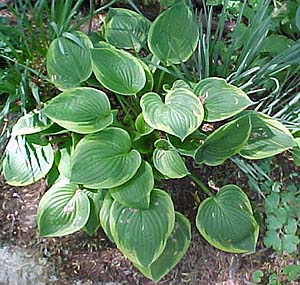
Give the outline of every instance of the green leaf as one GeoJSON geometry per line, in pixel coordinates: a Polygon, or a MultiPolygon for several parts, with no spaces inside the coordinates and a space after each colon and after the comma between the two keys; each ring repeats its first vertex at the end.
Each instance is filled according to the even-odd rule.
{"type": "Polygon", "coordinates": [[[240,89],[232,85],[227,83],[224,79],[220,78],[207,78],[200,81],[194,88],[194,93],[199,96],[204,105],[205,115],[205,120],[209,122],[214,122],[226,119],[233,116],[237,114],[249,106],[253,103],[245,93],[240,89]]]}
{"type": "Polygon", "coordinates": [[[23,136],[11,137],[5,151],[3,163],[3,172],[7,183],[14,186],[23,186],[31,184],[37,181],[46,175],[50,170],[52,166],[54,159],[54,154],[50,144],[45,144],[38,136],[34,135],[23,136]]]}
{"type": "Polygon", "coordinates": [[[150,134],[153,130],[153,128],[148,125],[145,121],[142,113],[140,113],[137,118],[135,122],[135,127],[137,131],[137,137],[144,136],[150,134]]]}
{"type": "Polygon", "coordinates": [[[87,222],[90,214],[90,203],[88,198],[84,191],[80,190],[76,184],[69,183],[68,179],[63,179],[49,189],[43,197],[40,202],[37,214],[37,222],[40,235],[46,237],[56,237],[71,234],[83,228],[87,222]]]}
{"type": "Polygon", "coordinates": [[[133,49],[138,52],[141,48],[146,46],[148,31],[150,27],[151,22],[141,15],[133,11],[127,9],[117,8],[111,8],[106,16],[105,34],[105,38],[107,42],[119,48],[129,49],[133,49]]]}
{"type": "Polygon", "coordinates": [[[65,177],[69,179],[70,179],[71,175],[71,148],[69,147],[59,148],[60,155],[60,159],[57,167],[60,174],[65,177]]]}
{"type": "Polygon", "coordinates": [[[300,31],[300,4],[298,4],[298,6],[295,17],[295,23],[299,33],[300,31]]]}
{"type": "Polygon", "coordinates": [[[131,146],[131,141],[127,132],[118,128],[111,127],[94,134],[91,134],[84,137],[77,145],[71,159],[71,182],[83,184],[88,188],[97,189],[104,189],[116,187],[123,184],[132,178],[137,171],[141,163],[141,158],[139,153],[135,150],[130,150],[131,146]]]}
{"type": "MultiPolygon", "coordinates": [[[[169,178],[182,178],[189,174],[189,172],[187,169],[183,160],[176,150],[172,149],[168,149],[156,148],[153,154],[153,162],[156,169],[164,175],[169,178]]],[[[164,140],[160,141],[165,141],[168,145],[168,142],[164,140]]]]}
{"type": "Polygon", "coordinates": [[[263,240],[266,247],[272,247],[274,250],[279,251],[280,251],[282,247],[280,237],[279,239],[279,234],[274,230],[268,230],[265,235],[264,240],[263,240]]]}
{"type": "Polygon", "coordinates": [[[80,32],[75,32],[74,34],[80,41],[83,45],[79,45],[73,41],[65,37],[60,37],[54,40],[51,44],[48,50],[47,55],[47,71],[51,81],[60,89],[62,90],[79,86],[83,82],[89,78],[92,72],[92,65],[90,52],[90,48],[92,48],[92,43],[86,35],[80,32]]]}
{"type": "Polygon", "coordinates": [[[248,159],[261,159],[273,156],[280,153],[293,147],[294,144],[294,140],[288,129],[283,125],[281,123],[270,117],[261,113],[253,111],[249,111],[251,122],[252,128],[250,136],[247,143],[243,147],[240,153],[241,156],[248,159]]]}
{"type": "Polygon", "coordinates": [[[264,276],[263,271],[259,270],[257,270],[252,273],[252,278],[254,282],[261,282],[262,280],[263,274],[264,276]]]}
{"type": "Polygon", "coordinates": [[[148,125],[155,129],[163,131],[178,137],[183,141],[186,137],[195,131],[201,124],[203,119],[204,113],[203,107],[198,99],[190,90],[182,88],[178,88],[168,92],[165,97],[165,103],[163,103],[159,95],[152,92],[145,94],[141,99],[140,103],[142,108],[144,119],[148,125]]]}
{"type": "Polygon", "coordinates": [[[253,216],[251,206],[247,196],[238,186],[232,185],[227,185],[222,187],[215,197],[208,198],[201,203],[197,213],[196,222],[197,227],[202,236],[212,245],[219,249],[228,252],[237,253],[254,252],[258,236],[259,228],[257,223],[253,216]]]}
{"type": "Polygon", "coordinates": [[[285,226],[285,230],[287,234],[295,235],[297,231],[297,221],[295,219],[291,218],[290,220],[289,218],[287,225],[285,226]]]}
{"type": "Polygon", "coordinates": [[[175,212],[175,223],[174,228],[170,236],[167,241],[166,247],[160,256],[148,267],[144,267],[140,265],[135,264],[136,267],[148,278],[156,282],[158,281],[165,275],[172,270],[185,254],[189,246],[191,238],[191,226],[189,220],[184,217],[181,213],[175,212]]]}
{"type": "Polygon", "coordinates": [[[100,211],[100,215],[99,215],[101,227],[102,227],[105,233],[109,239],[110,241],[114,242],[114,239],[111,233],[110,224],[110,213],[111,207],[114,201],[111,196],[109,192],[107,192],[103,201],[102,207],[101,207],[100,211]]]}
{"type": "Polygon", "coordinates": [[[101,130],[113,123],[113,116],[111,112],[110,103],[105,93],[96,89],[85,87],[68,89],[57,96],[48,102],[42,112],[57,124],[69,130],[79,133],[93,133],[101,130]]]}
{"type": "Polygon", "coordinates": [[[100,48],[98,49],[92,49],[91,51],[93,67],[93,71],[98,81],[106,88],[116,93],[124,95],[134,95],[144,88],[146,81],[146,77],[144,69],[139,60],[129,53],[119,50],[112,48],[100,48]]]}
{"type": "Polygon", "coordinates": [[[195,50],[197,46],[199,37],[198,25],[191,9],[182,0],[181,2],[172,6],[158,16],[152,24],[149,31],[148,39],[148,43],[150,50],[163,64],[167,65],[178,64],[187,61],[195,50]]]}
{"type": "Polygon", "coordinates": [[[95,234],[100,226],[100,210],[102,206],[105,195],[105,191],[101,190],[96,190],[98,191],[94,192],[87,190],[82,190],[85,192],[89,199],[90,203],[90,214],[87,222],[84,227],[84,230],[90,235],[91,235],[95,234]]]}
{"type": "Polygon", "coordinates": [[[38,111],[33,111],[19,118],[15,125],[13,126],[11,136],[15,136],[22,135],[32,134],[40,132],[50,127],[53,123],[45,116],[40,112],[38,111]]]}
{"type": "Polygon", "coordinates": [[[263,52],[268,53],[272,56],[275,56],[283,52],[287,49],[294,45],[296,43],[292,40],[285,36],[276,34],[272,34],[267,37],[264,40],[260,51],[263,52]]]}
{"type": "Polygon", "coordinates": [[[282,246],[283,250],[290,254],[294,252],[297,252],[297,246],[299,245],[300,241],[299,237],[295,236],[297,235],[290,234],[286,234],[288,235],[284,235],[282,241],[282,246]]]}
{"type": "Polygon", "coordinates": [[[199,144],[201,145],[205,140],[208,136],[206,134],[202,133],[198,130],[195,131],[195,132],[190,135],[182,142],[177,138],[173,136],[168,136],[170,143],[181,155],[192,157],[193,157],[194,159],[196,150],[199,148],[199,144]]]}
{"type": "Polygon", "coordinates": [[[153,175],[152,168],[148,162],[143,161],[140,167],[133,178],[124,184],[114,188],[110,189],[111,196],[121,204],[127,207],[141,209],[145,209],[149,208],[151,191],[153,190],[154,184],[154,179],[153,175]]]}
{"type": "Polygon", "coordinates": [[[210,166],[214,166],[222,164],[226,159],[236,154],[241,150],[244,145],[248,140],[251,130],[250,117],[246,115],[242,117],[228,123],[224,125],[218,129],[208,136],[204,142],[197,150],[195,154],[195,160],[198,164],[203,163],[210,166]]]}
{"type": "Polygon", "coordinates": [[[136,264],[147,267],[155,260],[159,257],[165,248],[167,240],[171,233],[174,226],[175,216],[174,207],[171,199],[166,192],[159,190],[153,190],[151,194],[151,200],[149,209],[142,210],[129,208],[124,207],[124,206],[116,201],[112,205],[110,213],[110,228],[115,242],[120,251],[131,261],[136,264]]]}

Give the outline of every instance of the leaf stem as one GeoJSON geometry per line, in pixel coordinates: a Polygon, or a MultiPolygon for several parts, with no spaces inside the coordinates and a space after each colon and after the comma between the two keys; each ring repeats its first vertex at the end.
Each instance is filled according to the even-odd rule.
{"type": "Polygon", "coordinates": [[[205,184],[192,174],[190,173],[188,176],[202,189],[205,193],[211,197],[213,196],[213,193],[209,190],[210,189],[206,187],[205,184]]]}

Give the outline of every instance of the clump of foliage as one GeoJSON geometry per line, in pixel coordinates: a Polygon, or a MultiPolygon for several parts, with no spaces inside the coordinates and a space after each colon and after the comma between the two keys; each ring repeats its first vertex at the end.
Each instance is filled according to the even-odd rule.
{"type": "Polygon", "coordinates": [[[224,185],[217,193],[213,193],[191,174],[186,166],[184,157],[191,157],[196,163],[213,167],[224,163],[227,159],[236,155],[255,160],[274,156],[294,147],[294,138],[285,126],[271,117],[253,109],[255,104],[243,90],[218,77],[208,77],[200,80],[192,76],[186,78],[180,69],[189,74],[189,62],[195,55],[201,36],[196,18],[189,4],[184,0],[172,2],[152,23],[140,14],[126,9],[113,8],[109,11],[102,34],[96,39],[77,31],[61,34],[51,43],[47,52],[47,71],[49,79],[62,92],[50,101],[39,104],[36,108],[19,119],[13,127],[3,160],[3,172],[6,180],[10,185],[21,186],[31,184],[46,176],[51,187],[41,199],[37,216],[40,236],[53,237],[71,234],[79,230],[94,234],[100,226],[126,257],[147,277],[157,282],[176,265],[187,251],[191,238],[191,225],[187,218],[175,210],[171,198],[165,191],[155,188],[158,179],[178,179],[188,176],[196,182],[208,196],[199,206],[196,221],[199,232],[212,245],[227,252],[242,253],[255,251],[259,227],[254,217],[250,201],[241,188],[235,185],[224,185]],[[200,130],[204,123],[212,126],[212,131],[205,133],[200,130]],[[116,102],[122,107],[121,111],[111,108],[111,102],[116,102]],[[143,53],[147,53],[147,57],[139,57],[143,53]]]}

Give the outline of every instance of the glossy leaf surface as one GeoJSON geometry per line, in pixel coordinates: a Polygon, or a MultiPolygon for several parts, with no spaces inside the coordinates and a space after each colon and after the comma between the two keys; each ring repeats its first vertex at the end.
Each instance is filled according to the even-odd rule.
{"type": "Polygon", "coordinates": [[[53,151],[50,144],[47,144],[40,139],[38,135],[29,135],[23,136],[11,137],[7,145],[4,156],[3,165],[3,172],[7,183],[14,186],[23,186],[31,184],[37,181],[46,175],[50,170],[52,166],[54,160],[54,156],[53,151]]]}
{"type": "Polygon", "coordinates": [[[147,39],[148,31],[150,27],[150,21],[143,16],[133,11],[127,9],[119,8],[111,8],[108,13],[106,17],[105,33],[105,37],[106,41],[115,46],[119,48],[139,50],[146,45],[147,39]]]}
{"type": "Polygon", "coordinates": [[[143,274],[154,281],[158,281],[165,275],[172,270],[185,254],[189,246],[191,238],[191,226],[189,220],[180,213],[176,211],[175,216],[175,223],[174,228],[170,236],[167,241],[166,247],[160,256],[148,267],[143,267],[139,265],[135,265],[143,274]]]}
{"type": "Polygon", "coordinates": [[[92,72],[92,65],[90,52],[90,48],[92,48],[92,44],[88,37],[84,33],[77,32],[73,34],[78,40],[80,44],[69,39],[64,37],[60,37],[54,40],[51,44],[48,50],[47,55],[47,67],[48,75],[50,79],[58,88],[62,90],[79,86],[81,82],[87,80],[90,76],[92,72]]]}
{"type": "Polygon", "coordinates": [[[259,227],[253,216],[251,206],[247,196],[237,185],[226,185],[220,189],[216,196],[205,199],[199,206],[196,221],[197,227],[203,237],[212,245],[217,248],[227,252],[237,253],[254,252],[258,236],[259,227]]]}
{"type": "Polygon", "coordinates": [[[11,136],[15,136],[22,135],[32,134],[40,132],[48,128],[53,124],[45,115],[38,111],[34,111],[36,112],[31,112],[19,118],[17,122],[13,125],[11,136]]]}
{"type": "Polygon", "coordinates": [[[142,90],[145,85],[146,81],[146,77],[145,72],[142,65],[140,64],[139,60],[129,53],[113,48],[100,48],[98,49],[92,49],[91,51],[93,66],[93,71],[98,81],[106,88],[118,94],[127,95],[133,95],[137,93],[142,90]]]}
{"type": "MultiPolygon", "coordinates": [[[[169,149],[160,148],[156,148],[153,154],[153,162],[156,169],[165,176],[169,178],[182,178],[189,174],[189,172],[186,167],[184,162],[180,155],[176,150],[171,148],[169,149]]],[[[167,140],[166,143],[168,143],[167,140]]]]}
{"type": "Polygon", "coordinates": [[[197,22],[192,11],[185,3],[185,1],[180,1],[180,3],[174,5],[169,8],[158,16],[152,24],[149,31],[148,44],[151,52],[166,65],[178,64],[187,61],[195,50],[198,43],[199,35],[197,22]]]}
{"type": "Polygon", "coordinates": [[[168,92],[165,97],[165,103],[163,103],[161,97],[157,94],[152,92],[144,95],[141,99],[141,105],[145,122],[154,129],[160,130],[178,137],[183,141],[186,137],[195,131],[201,124],[203,119],[204,113],[203,107],[198,99],[190,90],[182,88],[178,88],[168,92]]]}
{"type": "Polygon", "coordinates": [[[249,139],[242,149],[240,155],[248,159],[261,159],[273,156],[280,153],[293,147],[294,144],[294,140],[288,129],[282,124],[278,121],[268,116],[258,112],[250,111],[250,115],[252,128],[251,133],[249,139]]]}
{"type": "Polygon", "coordinates": [[[148,209],[150,202],[150,194],[154,187],[154,179],[153,175],[152,168],[148,162],[142,161],[141,165],[136,173],[133,178],[132,178],[127,182],[115,188],[110,189],[110,193],[113,198],[123,205],[127,207],[135,208],[140,209],[148,209]]]}
{"type": "Polygon", "coordinates": [[[194,88],[194,93],[199,96],[204,105],[205,113],[205,121],[212,122],[223,120],[233,116],[240,112],[249,106],[253,103],[250,99],[242,90],[237,87],[227,83],[224,79],[220,78],[208,78],[200,81],[194,88]]]}
{"type": "Polygon", "coordinates": [[[116,201],[113,204],[110,213],[110,228],[115,242],[120,251],[130,260],[135,263],[148,267],[152,262],[158,258],[165,248],[167,240],[171,233],[174,226],[175,214],[172,200],[166,192],[159,190],[153,190],[151,194],[151,200],[149,209],[143,210],[134,209],[125,207],[116,201]]]}
{"type": "Polygon", "coordinates": [[[48,102],[43,110],[43,113],[56,123],[66,129],[76,132],[85,134],[86,133],[93,133],[102,130],[113,122],[113,116],[111,112],[110,103],[105,93],[96,89],[85,87],[79,88],[69,89],[63,92],[48,102]]]}
{"type": "Polygon", "coordinates": [[[214,166],[222,164],[226,159],[238,153],[243,147],[247,141],[249,137],[251,130],[250,116],[246,115],[226,124],[221,127],[215,131],[205,139],[204,143],[198,148],[195,154],[195,161],[198,163],[204,163],[210,166],[214,166]]]}
{"type": "Polygon", "coordinates": [[[80,184],[84,184],[87,188],[98,189],[104,189],[116,187],[123,184],[132,178],[138,169],[141,163],[141,158],[139,153],[135,150],[130,150],[131,146],[131,141],[127,132],[121,129],[112,127],[96,133],[85,136],[77,145],[71,160],[71,181],[80,184]]]}
{"type": "Polygon", "coordinates": [[[38,227],[40,235],[46,237],[56,237],[71,234],[83,228],[87,222],[90,214],[90,203],[88,198],[84,191],[78,189],[78,185],[70,183],[67,179],[63,179],[49,189],[42,198],[39,205],[37,216],[38,227]]]}

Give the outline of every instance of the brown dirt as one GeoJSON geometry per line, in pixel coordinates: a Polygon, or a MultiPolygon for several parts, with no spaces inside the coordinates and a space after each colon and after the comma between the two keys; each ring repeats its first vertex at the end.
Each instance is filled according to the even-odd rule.
{"type": "MultiPolygon", "coordinates": [[[[193,223],[196,214],[197,200],[194,195],[198,189],[188,178],[179,180],[171,180],[160,183],[159,187],[171,193],[176,209],[187,215],[192,222],[193,231],[191,244],[186,255],[178,265],[165,277],[158,284],[148,280],[139,273],[121,253],[107,239],[100,229],[94,236],[90,237],[83,232],[60,238],[39,238],[36,229],[35,216],[39,199],[47,188],[43,180],[30,187],[10,187],[0,180],[0,243],[8,243],[31,248],[35,248],[40,256],[46,257],[56,265],[56,269],[59,279],[55,284],[71,284],[73,280],[79,280],[85,284],[99,284],[96,282],[114,282],[110,284],[141,284],[145,285],[156,284],[160,285],[165,284],[216,285],[244,285],[251,284],[251,273],[257,269],[280,274],[284,264],[292,264],[296,260],[289,256],[277,256],[271,251],[263,248],[261,240],[258,244],[258,251],[251,255],[240,255],[225,253],[214,248],[201,238],[193,223]]],[[[235,183],[247,189],[245,178],[231,161],[219,167],[211,168],[193,168],[193,172],[206,183],[214,183],[216,188],[229,183],[235,183]]],[[[204,197],[200,191],[200,200],[204,197]]]]}

